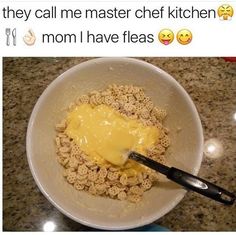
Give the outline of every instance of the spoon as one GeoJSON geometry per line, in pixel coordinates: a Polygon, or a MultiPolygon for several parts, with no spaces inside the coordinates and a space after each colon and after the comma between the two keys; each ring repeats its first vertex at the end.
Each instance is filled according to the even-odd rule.
{"type": "Polygon", "coordinates": [[[196,192],[210,198],[222,203],[226,205],[233,205],[233,204],[235,200],[235,195],[232,193],[216,185],[198,177],[186,172],[176,168],[172,167],[168,167],[164,165],[135,152],[130,152],[123,158],[126,158],[126,160],[131,159],[137,162],[155,170],[163,174],[169,179],[186,188],[196,192]]]}

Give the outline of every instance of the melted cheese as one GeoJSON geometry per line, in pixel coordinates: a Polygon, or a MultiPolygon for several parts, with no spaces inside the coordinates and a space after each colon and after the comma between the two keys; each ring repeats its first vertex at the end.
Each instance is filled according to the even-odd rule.
{"type": "Polygon", "coordinates": [[[66,134],[75,141],[85,153],[89,155],[92,159],[101,165],[107,161],[115,165],[121,166],[125,169],[128,168],[127,173],[132,175],[132,168],[137,170],[141,166],[134,162],[130,161],[125,165],[126,160],[125,155],[127,152],[132,150],[144,154],[146,149],[154,145],[158,140],[159,136],[159,132],[157,128],[144,126],[140,121],[124,117],[118,112],[111,108],[105,105],[101,105],[93,107],[88,104],[84,104],[77,107],[67,115],[67,124],[66,134]]]}

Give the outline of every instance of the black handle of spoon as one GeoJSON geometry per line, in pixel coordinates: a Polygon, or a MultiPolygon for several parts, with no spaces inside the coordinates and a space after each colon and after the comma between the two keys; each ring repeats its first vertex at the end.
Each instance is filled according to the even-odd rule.
{"type": "Polygon", "coordinates": [[[131,152],[129,155],[129,158],[149,167],[167,176],[167,178],[185,187],[186,188],[196,192],[210,198],[227,205],[233,205],[233,204],[235,200],[235,195],[232,193],[216,185],[198,177],[186,172],[176,168],[172,167],[168,167],[164,165],[135,152],[131,152]]]}

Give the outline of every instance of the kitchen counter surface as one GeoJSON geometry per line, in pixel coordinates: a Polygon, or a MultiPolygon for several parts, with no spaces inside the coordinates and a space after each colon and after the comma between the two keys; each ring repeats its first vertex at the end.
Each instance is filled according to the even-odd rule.
{"type": "MultiPolygon", "coordinates": [[[[3,149],[3,231],[42,231],[44,224],[48,221],[54,221],[57,231],[94,230],[73,221],[62,214],[41,194],[33,179],[27,163],[25,143],[27,124],[32,110],[38,98],[50,82],[67,69],[91,58],[3,58],[3,65],[3,149]]],[[[214,159],[204,156],[199,175],[219,185],[236,192],[236,79],[236,63],[225,62],[220,58],[140,58],[163,69],[172,75],[186,90],[193,100],[199,112],[203,127],[205,141],[214,138],[219,140],[224,149],[223,156],[214,159]]],[[[173,231],[236,231],[236,205],[230,207],[224,206],[194,193],[188,192],[179,205],[155,223],[166,227],[173,231]]]]}

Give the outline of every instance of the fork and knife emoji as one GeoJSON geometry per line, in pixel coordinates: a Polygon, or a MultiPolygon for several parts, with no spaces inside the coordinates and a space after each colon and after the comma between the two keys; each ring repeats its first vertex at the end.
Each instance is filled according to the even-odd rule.
{"type": "Polygon", "coordinates": [[[6,28],[6,32],[5,30],[6,36],[6,45],[9,46],[10,46],[10,41],[11,35],[13,40],[13,45],[16,46],[16,28],[14,28],[11,32],[11,29],[10,28],[6,28]]]}
{"type": "MultiPolygon", "coordinates": [[[[10,40],[11,42],[11,36],[12,38],[12,43],[15,47],[16,45],[16,28],[14,28],[11,32],[11,28],[7,28],[5,29],[6,39],[6,45],[9,46],[11,45],[10,40]]],[[[29,29],[27,33],[24,35],[23,40],[24,42],[27,46],[31,46],[35,44],[36,38],[36,37],[32,29],[29,29]]]]}

